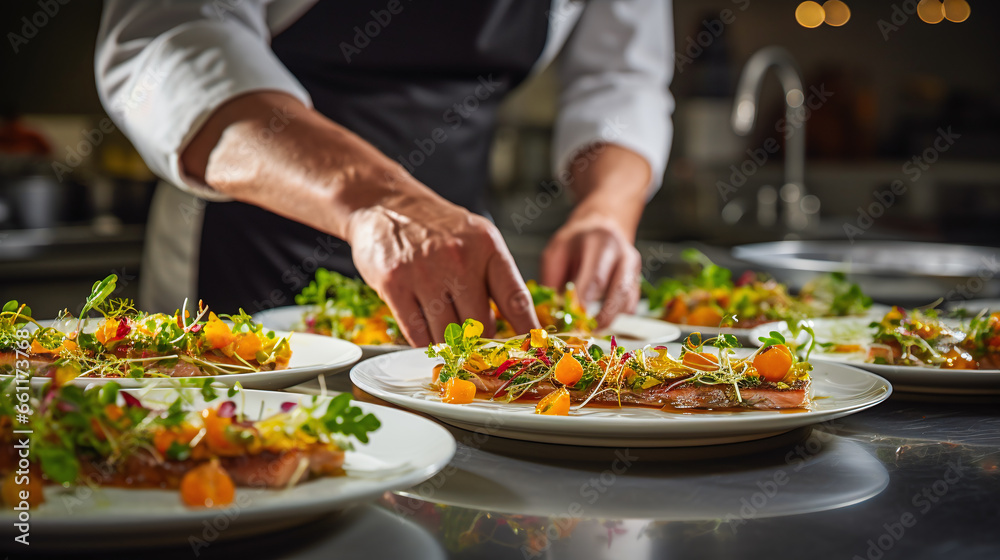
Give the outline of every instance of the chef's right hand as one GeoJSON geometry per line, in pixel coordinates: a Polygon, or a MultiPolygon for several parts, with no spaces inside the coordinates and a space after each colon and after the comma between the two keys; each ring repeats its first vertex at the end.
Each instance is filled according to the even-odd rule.
{"type": "MultiPolygon", "coordinates": [[[[489,221],[447,201],[428,190],[424,193],[407,185],[395,193],[382,198],[378,203],[352,212],[347,230],[355,264],[363,278],[386,300],[405,337],[413,346],[425,346],[431,342],[442,342],[445,329],[449,323],[461,323],[467,318],[475,318],[484,324],[484,336],[495,335],[495,321],[489,303],[492,298],[501,313],[518,333],[522,333],[539,326],[530,295],[497,228],[489,221]]],[[[401,171],[391,181],[418,182],[401,171]]]]}
{"type": "Polygon", "coordinates": [[[409,342],[417,347],[442,341],[446,324],[472,318],[483,322],[486,337],[496,330],[488,300],[492,297],[501,313],[519,334],[538,326],[530,295],[498,231],[489,221],[443,199],[370,144],[286,93],[256,90],[225,102],[211,115],[185,149],[181,159],[185,174],[226,196],[258,206],[344,239],[351,245],[354,261],[363,278],[385,299],[409,342]],[[276,115],[282,115],[281,128],[275,128],[276,115]]]}

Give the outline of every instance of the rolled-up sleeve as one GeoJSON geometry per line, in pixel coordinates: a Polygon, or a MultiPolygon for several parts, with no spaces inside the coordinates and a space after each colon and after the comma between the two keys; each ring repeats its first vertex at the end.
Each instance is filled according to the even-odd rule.
{"type": "Polygon", "coordinates": [[[307,92],[269,49],[270,33],[266,20],[267,1],[255,0],[236,2],[148,0],[106,0],[98,40],[95,69],[100,98],[112,119],[131,141],[154,173],[178,186],[203,197],[217,200],[226,198],[185,175],[180,163],[180,155],[204,122],[220,105],[235,97],[252,91],[267,90],[287,92],[307,104],[311,103],[307,92]]]}
{"type": "Polygon", "coordinates": [[[557,63],[560,84],[559,113],[555,128],[553,157],[554,171],[559,177],[580,151],[595,143],[612,143],[631,149],[646,159],[652,170],[651,194],[659,187],[665,170],[672,133],[670,117],[674,104],[668,88],[673,66],[673,36],[670,0],[593,0],[588,2],[557,63]]]}

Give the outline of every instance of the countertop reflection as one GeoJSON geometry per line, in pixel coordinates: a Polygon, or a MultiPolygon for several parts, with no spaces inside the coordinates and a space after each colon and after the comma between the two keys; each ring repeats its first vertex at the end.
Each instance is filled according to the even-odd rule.
{"type": "MultiPolygon", "coordinates": [[[[904,395],[850,417],[755,442],[686,449],[608,449],[527,443],[451,428],[460,445],[454,460],[442,473],[420,485],[368,505],[297,528],[241,540],[219,542],[198,552],[202,558],[439,558],[602,559],[717,558],[972,559],[1000,559],[1000,399],[931,399],[904,395]]],[[[195,556],[190,547],[151,550],[122,550],[106,557],[178,558],[195,556]]]]}

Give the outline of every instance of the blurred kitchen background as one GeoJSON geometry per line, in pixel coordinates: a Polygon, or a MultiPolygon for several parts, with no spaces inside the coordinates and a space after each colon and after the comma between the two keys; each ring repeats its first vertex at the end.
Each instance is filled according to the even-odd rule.
{"type": "MultiPolygon", "coordinates": [[[[740,244],[791,239],[936,241],[1000,247],[1000,32],[1000,5],[989,0],[849,0],[820,3],[785,0],[675,1],[674,139],[663,187],[650,201],[638,236],[650,279],[677,269],[679,246],[696,245],[727,265],[742,266],[729,258],[728,248],[740,244]],[[783,47],[757,56],[758,70],[776,62],[786,79],[783,85],[772,69],[764,76],[759,96],[745,95],[738,115],[757,120],[747,136],[736,135],[732,120],[740,73],[754,54],[769,46],[783,47]],[[786,115],[799,122],[788,142],[794,158],[785,162],[786,115]],[[801,72],[802,89],[785,94],[796,73],[791,64],[801,72]],[[794,157],[800,132],[804,141],[804,157],[794,157]]],[[[53,316],[69,295],[85,294],[92,282],[114,271],[125,296],[136,297],[145,220],[155,180],[128,142],[108,121],[95,92],[92,60],[101,2],[68,2],[29,38],[22,28],[41,9],[35,0],[6,0],[0,4],[0,21],[6,38],[0,52],[0,299],[31,301],[37,316],[53,316]]],[[[492,212],[527,278],[537,276],[537,259],[546,240],[569,213],[571,196],[550,197],[542,185],[551,184],[549,143],[555,111],[555,77],[547,71],[520,88],[506,103],[494,147],[492,212]]]]}

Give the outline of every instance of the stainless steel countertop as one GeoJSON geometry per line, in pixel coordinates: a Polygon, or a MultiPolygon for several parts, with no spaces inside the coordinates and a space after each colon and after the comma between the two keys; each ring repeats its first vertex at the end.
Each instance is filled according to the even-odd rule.
{"type": "MultiPolygon", "coordinates": [[[[720,558],[967,559],[1000,559],[1000,398],[930,398],[899,394],[879,406],[844,419],[755,442],[688,449],[611,449],[532,444],[452,428],[460,447],[453,461],[442,473],[413,489],[386,496],[379,502],[293,529],[238,541],[219,542],[199,551],[201,558],[556,558],[587,559],[720,558]]],[[[108,557],[178,558],[194,556],[190,547],[118,552],[108,557]]],[[[332,388],[349,389],[346,373],[330,377],[332,388]]]]}

